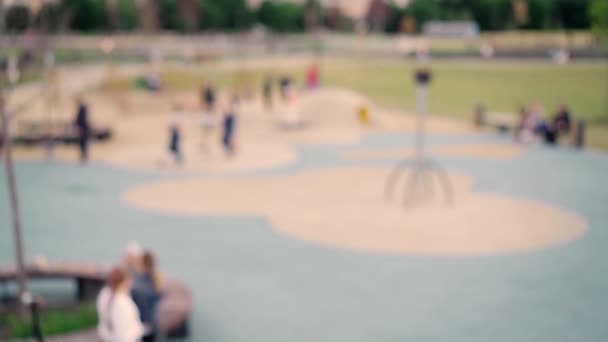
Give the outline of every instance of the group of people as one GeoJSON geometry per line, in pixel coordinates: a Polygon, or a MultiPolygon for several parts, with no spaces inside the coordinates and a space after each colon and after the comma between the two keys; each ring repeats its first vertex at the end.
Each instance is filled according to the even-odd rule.
{"type": "MultiPolygon", "coordinates": [[[[280,100],[282,104],[282,126],[285,128],[295,128],[300,127],[301,123],[298,104],[298,99],[295,82],[291,76],[284,75],[278,79],[278,85],[280,100]]],[[[273,87],[274,81],[271,75],[267,74],[263,79],[261,91],[264,105],[267,111],[273,110],[273,87]]],[[[319,73],[317,65],[313,63],[308,69],[306,73],[306,81],[305,85],[307,90],[311,91],[315,89],[319,86],[319,73]]]]}
{"type": "MultiPolygon", "coordinates": [[[[236,93],[231,96],[229,103],[224,109],[224,113],[221,122],[217,119],[218,106],[217,103],[217,91],[212,85],[208,84],[202,87],[201,93],[202,111],[200,124],[202,129],[202,147],[204,151],[208,149],[209,138],[212,134],[213,130],[219,125],[221,126],[221,137],[220,142],[227,156],[233,156],[236,150],[236,142],[235,135],[237,123],[237,115],[240,98],[236,93]]],[[[180,103],[174,102],[172,109],[172,117],[169,129],[169,141],[168,148],[176,164],[180,165],[183,161],[182,140],[182,127],[183,107],[180,103]]]]}
{"type": "Polygon", "coordinates": [[[561,136],[565,134],[569,134],[573,129],[572,116],[569,108],[565,105],[561,105],[550,120],[543,119],[543,107],[539,104],[535,104],[528,107],[521,108],[519,120],[515,132],[515,137],[517,141],[524,143],[529,143],[535,139],[539,138],[546,143],[551,144],[556,144],[561,136]]]}
{"type": "Polygon", "coordinates": [[[106,284],[98,295],[96,305],[98,317],[98,335],[105,342],[117,342],[156,341],[158,336],[157,311],[158,305],[163,295],[163,286],[161,276],[157,269],[155,257],[152,252],[143,250],[137,243],[131,243],[126,247],[121,264],[111,270],[107,278],[106,284]]]}

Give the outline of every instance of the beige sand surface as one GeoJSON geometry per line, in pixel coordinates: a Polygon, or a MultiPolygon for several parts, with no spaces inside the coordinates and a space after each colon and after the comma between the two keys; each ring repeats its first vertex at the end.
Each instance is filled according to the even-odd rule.
{"type": "Polygon", "coordinates": [[[476,255],[519,252],[562,244],[580,237],[586,229],[586,222],[577,214],[539,202],[490,194],[476,192],[471,189],[471,180],[463,176],[451,175],[455,190],[454,205],[447,206],[439,201],[407,208],[400,201],[386,202],[383,193],[388,170],[375,168],[333,168],[301,173],[291,176],[268,178],[203,178],[171,181],[146,185],[129,190],[124,196],[124,202],[133,206],[175,215],[252,215],[266,217],[276,230],[289,236],[329,246],[382,253],[436,255],[476,255]]]}
{"type": "MultiPolygon", "coordinates": [[[[512,159],[521,155],[525,151],[521,146],[513,144],[465,144],[461,145],[439,146],[428,148],[430,155],[445,156],[471,157],[482,159],[512,159]]],[[[342,154],[341,158],[357,161],[408,158],[413,157],[415,152],[413,149],[378,149],[374,150],[360,150],[347,152],[342,154]]]]}
{"type": "MultiPolygon", "coordinates": [[[[155,94],[139,91],[131,91],[123,95],[131,102],[129,113],[122,113],[112,92],[96,91],[84,93],[84,98],[89,105],[92,122],[97,125],[110,126],[115,134],[110,142],[92,146],[91,159],[131,168],[146,169],[158,169],[171,168],[172,164],[167,155],[168,131],[172,103],[180,102],[188,113],[183,125],[184,131],[184,151],[186,162],[182,169],[200,171],[248,170],[273,167],[293,162],[296,157],[290,146],[296,144],[351,144],[357,142],[364,134],[375,132],[407,132],[414,128],[415,118],[411,115],[396,114],[375,106],[367,99],[354,91],[331,88],[324,88],[313,92],[300,91],[297,107],[303,123],[302,127],[290,129],[281,128],[286,107],[278,103],[271,112],[264,109],[259,100],[245,101],[240,108],[237,136],[239,152],[235,158],[229,159],[223,157],[218,145],[219,137],[202,137],[200,124],[200,106],[197,92],[166,92],[155,94]],[[366,126],[361,125],[356,118],[357,109],[362,103],[370,107],[372,124],[366,126]],[[206,154],[201,149],[202,139],[207,141],[206,146],[212,151],[206,154]]],[[[47,102],[39,101],[19,116],[17,126],[27,122],[45,123],[49,120],[71,122],[75,111],[74,95],[99,84],[107,74],[107,65],[72,70],[68,69],[62,70],[62,96],[55,111],[49,115],[47,102]]],[[[430,118],[428,124],[429,131],[435,133],[473,133],[471,127],[464,123],[442,118],[430,118]]],[[[16,148],[16,158],[39,159],[46,155],[44,150],[39,147],[34,149],[16,148]]],[[[58,160],[75,160],[76,152],[74,147],[61,147],[56,149],[54,154],[58,160]]],[[[29,86],[18,90],[14,98],[21,100],[39,91],[41,87],[29,86]]],[[[115,68],[121,74],[135,74],[144,70],[145,66],[115,68]]],[[[227,94],[221,94],[220,108],[225,108],[227,94]]],[[[219,63],[218,67],[235,67],[236,63],[219,63]]],[[[304,63],[306,59],[298,59],[289,63],[304,63]]],[[[479,156],[485,153],[460,152],[479,156]]],[[[219,120],[223,109],[217,115],[219,120]]]]}

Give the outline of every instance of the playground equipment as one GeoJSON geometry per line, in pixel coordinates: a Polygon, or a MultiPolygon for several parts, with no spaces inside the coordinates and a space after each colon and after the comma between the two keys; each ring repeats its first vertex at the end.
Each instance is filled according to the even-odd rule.
{"type": "Polygon", "coordinates": [[[393,197],[395,187],[403,174],[407,174],[409,169],[409,176],[406,185],[404,196],[405,205],[409,206],[415,203],[427,200],[433,196],[433,180],[435,176],[442,189],[446,203],[451,203],[453,199],[452,186],[448,176],[436,163],[426,156],[425,146],[426,144],[426,124],[428,97],[428,84],[431,82],[432,74],[430,70],[425,68],[420,68],[415,72],[416,92],[416,102],[417,122],[415,136],[415,155],[413,159],[407,159],[399,162],[397,166],[393,169],[387,180],[385,191],[385,196],[388,201],[393,197]]]}

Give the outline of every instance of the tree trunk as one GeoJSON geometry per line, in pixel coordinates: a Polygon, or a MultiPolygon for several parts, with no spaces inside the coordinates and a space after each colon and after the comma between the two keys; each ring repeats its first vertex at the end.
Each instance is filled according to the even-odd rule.
{"type": "Polygon", "coordinates": [[[0,36],[4,34],[5,24],[5,15],[4,0],[0,0],[0,36]]]}

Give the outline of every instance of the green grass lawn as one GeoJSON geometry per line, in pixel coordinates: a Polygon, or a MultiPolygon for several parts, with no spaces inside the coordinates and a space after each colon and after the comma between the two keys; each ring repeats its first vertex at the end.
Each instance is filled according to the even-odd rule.
{"type": "MultiPolygon", "coordinates": [[[[81,304],[74,308],[61,310],[59,309],[54,309],[46,311],[42,311],[40,315],[40,326],[44,336],[51,336],[65,334],[95,327],[97,323],[97,316],[94,304],[88,303],[86,304],[81,304]]],[[[0,317],[0,340],[7,339],[28,338],[33,336],[32,323],[28,314],[25,319],[16,314],[10,314],[0,317]]]]}
{"type": "MultiPolygon", "coordinates": [[[[474,106],[482,102],[490,112],[516,113],[522,105],[538,102],[544,106],[547,116],[551,116],[560,103],[568,104],[576,118],[586,119],[589,127],[588,141],[592,146],[608,149],[608,63],[573,64],[565,66],[536,62],[439,62],[431,64],[434,75],[430,98],[430,110],[433,114],[470,120],[474,106]]],[[[325,85],[350,88],[361,92],[383,107],[414,110],[414,94],[413,73],[417,65],[411,62],[383,61],[372,61],[360,62],[328,60],[322,66],[322,80],[325,85]]],[[[248,83],[257,90],[265,73],[270,72],[277,76],[289,71],[300,82],[304,77],[305,69],[289,70],[275,69],[249,69],[236,72],[225,72],[210,68],[201,68],[197,72],[172,70],[163,74],[163,80],[169,87],[179,90],[197,89],[203,81],[212,81],[225,88],[231,88],[238,84],[248,83]]]]}

